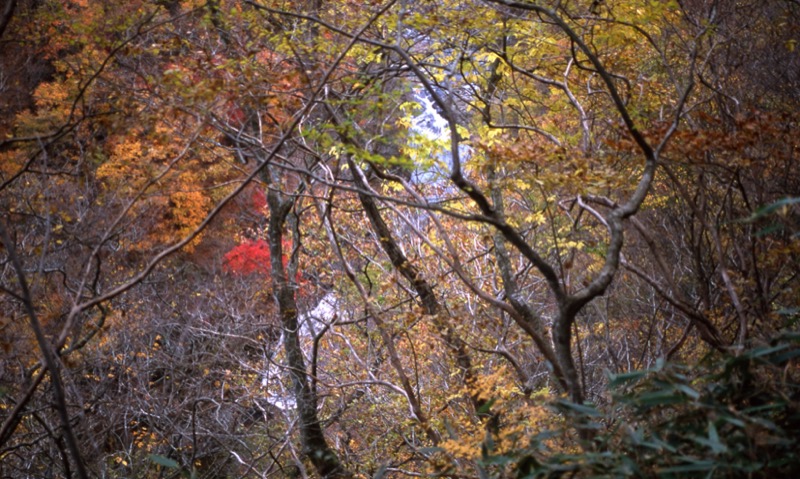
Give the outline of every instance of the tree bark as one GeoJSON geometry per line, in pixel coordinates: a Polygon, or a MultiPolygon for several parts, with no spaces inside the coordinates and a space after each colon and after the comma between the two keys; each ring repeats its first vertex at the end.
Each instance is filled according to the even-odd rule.
{"type": "Polygon", "coordinates": [[[290,282],[283,263],[283,231],[287,217],[293,204],[291,199],[281,200],[281,193],[271,187],[267,196],[270,215],[268,237],[270,251],[273,292],[278,305],[283,334],[283,341],[297,409],[303,451],[322,477],[334,479],[349,479],[353,477],[352,473],[343,467],[337,455],[330,447],[325,437],[317,412],[317,396],[309,384],[306,366],[299,338],[300,327],[298,319],[299,314],[295,298],[295,290],[290,282]]]}
{"type": "Polygon", "coordinates": [[[14,14],[15,8],[18,0],[7,0],[5,5],[0,13],[0,37],[1,39],[4,33],[14,14]]]}
{"type": "MultiPolygon", "coordinates": [[[[430,284],[419,271],[414,264],[409,261],[398,244],[395,237],[384,220],[377,206],[374,196],[367,193],[369,186],[362,171],[350,157],[347,162],[354,173],[356,185],[359,189],[358,196],[363,208],[382,247],[394,267],[410,284],[419,297],[426,315],[433,316],[433,323],[447,346],[454,352],[456,363],[462,371],[464,383],[468,386],[474,381],[475,377],[471,357],[467,349],[467,345],[450,325],[439,315],[443,309],[430,284]]],[[[483,409],[487,401],[479,398],[476,394],[471,394],[470,399],[476,411],[483,409]]]]}

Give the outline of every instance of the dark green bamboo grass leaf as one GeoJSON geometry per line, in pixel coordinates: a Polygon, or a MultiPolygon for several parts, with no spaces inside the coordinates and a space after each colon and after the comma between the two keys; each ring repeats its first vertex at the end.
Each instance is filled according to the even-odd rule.
{"type": "Polygon", "coordinates": [[[660,450],[665,450],[673,454],[677,453],[678,449],[666,442],[659,439],[654,439],[646,443],[646,444],[654,446],[660,450]]]}
{"type": "Polygon", "coordinates": [[[755,232],[755,237],[762,237],[777,232],[779,232],[785,229],[784,225],[778,224],[772,224],[755,232]]]}
{"type": "Polygon", "coordinates": [[[515,459],[511,457],[501,455],[499,456],[490,456],[486,458],[481,460],[481,463],[485,465],[507,465],[515,462],[515,459]]]}
{"type": "Polygon", "coordinates": [[[485,415],[490,413],[491,411],[492,406],[496,403],[496,398],[490,398],[487,402],[480,406],[480,407],[477,411],[478,416],[479,415],[485,415]]]}
{"type": "Polygon", "coordinates": [[[690,458],[684,458],[692,462],[688,464],[684,464],[660,469],[658,472],[661,474],[671,474],[693,472],[713,471],[717,466],[717,462],[709,460],[699,461],[690,458]]]}
{"type": "Polygon", "coordinates": [[[180,467],[179,463],[176,461],[167,457],[155,454],[150,454],[148,457],[150,461],[156,464],[172,469],[176,469],[180,467]]]}
{"type": "Polygon", "coordinates": [[[682,395],[674,391],[665,391],[658,391],[641,394],[637,399],[637,405],[647,407],[678,404],[686,402],[686,398],[682,395]]]}
{"type": "Polygon", "coordinates": [[[641,429],[637,429],[630,432],[629,436],[633,445],[644,448],[660,452],[665,450],[673,453],[678,452],[676,448],[656,437],[645,437],[645,431],[641,429]]]}
{"type": "Polygon", "coordinates": [[[781,344],[776,346],[763,348],[754,349],[752,352],[744,354],[740,357],[747,358],[755,358],[760,357],[767,356],[771,354],[785,350],[791,347],[790,345],[786,344],[781,344]]]}
{"type": "Polygon", "coordinates": [[[695,437],[691,439],[697,443],[705,446],[711,449],[712,453],[716,455],[721,454],[728,451],[728,449],[721,441],[717,430],[713,422],[710,422],[708,426],[708,438],[700,437],[695,437]]]}
{"type": "Polygon", "coordinates": [[[563,400],[558,400],[555,404],[563,409],[570,410],[577,413],[591,417],[599,417],[603,415],[598,410],[593,407],[585,405],[573,403],[569,401],[563,400]]]}
{"type": "Polygon", "coordinates": [[[746,223],[752,222],[777,212],[784,207],[799,203],[800,203],[800,197],[787,197],[760,208],[753,212],[750,216],[738,221],[746,223]]]}
{"type": "Polygon", "coordinates": [[[727,415],[721,415],[720,419],[728,423],[740,428],[744,428],[746,426],[745,422],[737,418],[727,415]]]}
{"type": "Polygon", "coordinates": [[[427,455],[430,455],[438,453],[445,452],[444,448],[438,447],[425,447],[420,449],[419,448],[420,453],[427,455]]]}
{"type": "Polygon", "coordinates": [[[765,411],[776,409],[781,409],[785,407],[786,403],[782,401],[747,408],[742,410],[742,413],[750,415],[765,411]]]}
{"type": "Polygon", "coordinates": [[[700,393],[688,386],[684,384],[675,384],[674,387],[681,392],[688,396],[694,400],[698,400],[700,397],[700,393]]]}
{"type": "Polygon", "coordinates": [[[608,387],[612,388],[620,386],[630,382],[637,381],[645,377],[648,373],[648,371],[634,371],[626,373],[618,374],[609,374],[609,382],[608,387]]]}
{"type": "Polygon", "coordinates": [[[388,469],[387,465],[383,464],[385,465],[381,465],[379,469],[378,469],[373,477],[373,479],[383,479],[386,475],[387,469],[388,469]]]}
{"type": "Polygon", "coordinates": [[[791,350],[773,357],[769,359],[773,364],[780,365],[796,357],[800,356],[800,348],[791,350]]]}

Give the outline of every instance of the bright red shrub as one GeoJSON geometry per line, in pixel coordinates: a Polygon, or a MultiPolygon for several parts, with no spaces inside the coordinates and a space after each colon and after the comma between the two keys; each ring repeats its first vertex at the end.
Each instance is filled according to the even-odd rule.
{"type": "Polygon", "coordinates": [[[238,245],[225,254],[223,266],[225,270],[231,273],[243,275],[247,275],[255,273],[267,276],[270,272],[270,258],[269,247],[266,241],[259,239],[257,240],[248,240],[238,245]]]}

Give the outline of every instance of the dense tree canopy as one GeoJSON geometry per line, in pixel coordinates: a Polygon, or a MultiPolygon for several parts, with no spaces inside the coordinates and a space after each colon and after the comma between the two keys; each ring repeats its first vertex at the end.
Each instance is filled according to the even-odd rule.
{"type": "Polygon", "coordinates": [[[800,270],[800,5],[794,0],[743,2],[708,0],[364,0],[6,0],[0,12],[0,475],[4,477],[418,477],[685,477],[791,476],[798,473],[800,270]]]}

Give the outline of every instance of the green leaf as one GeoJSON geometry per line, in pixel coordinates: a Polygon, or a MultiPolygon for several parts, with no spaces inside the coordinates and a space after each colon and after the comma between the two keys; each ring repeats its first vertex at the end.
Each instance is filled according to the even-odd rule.
{"type": "Polygon", "coordinates": [[[373,479],[382,479],[385,477],[387,469],[387,464],[386,466],[385,464],[380,466],[373,477],[373,479]]]}
{"type": "Polygon", "coordinates": [[[756,358],[770,355],[774,353],[788,349],[791,346],[787,344],[781,344],[776,346],[763,348],[759,348],[755,349],[748,353],[742,355],[741,357],[756,358]]]}
{"type": "Polygon", "coordinates": [[[752,222],[769,215],[773,214],[783,208],[795,204],[800,203],[800,197],[787,197],[758,209],[745,219],[740,220],[740,222],[752,222]]]}
{"type": "Polygon", "coordinates": [[[626,373],[618,374],[609,374],[609,382],[608,387],[612,388],[620,386],[633,381],[637,381],[646,376],[648,372],[646,371],[634,371],[626,373]]]}
{"type": "Polygon", "coordinates": [[[446,429],[450,438],[454,440],[458,439],[458,435],[448,420],[445,419],[443,422],[446,429]]]}
{"type": "Polygon", "coordinates": [[[751,417],[750,420],[751,422],[756,424],[771,432],[775,432],[778,430],[778,426],[773,422],[767,419],[759,417],[751,417]]]}
{"type": "Polygon", "coordinates": [[[725,452],[728,450],[726,446],[721,443],[719,435],[715,425],[713,422],[708,422],[708,444],[709,446],[715,454],[720,454],[725,452]]]}
{"type": "Polygon", "coordinates": [[[704,461],[697,461],[692,459],[692,463],[660,469],[659,474],[669,473],[673,473],[696,472],[714,470],[717,466],[717,462],[708,460],[704,461]]]}
{"type": "Polygon", "coordinates": [[[481,462],[486,465],[506,465],[514,462],[514,459],[510,457],[502,455],[497,456],[490,456],[482,460],[481,462]]]}
{"type": "Polygon", "coordinates": [[[745,422],[737,418],[730,416],[726,414],[721,416],[720,419],[728,423],[740,428],[744,428],[746,426],[745,422]]]}
{"type": "Polygon", "coordinates": [[[767,411],[775,409],[781,409],[785,406],[785,402],[781,401],[782,402],[777,402],[743,409],[742,412],[746,414],[753,414],[758,412],[767,411]]]}
{"type": "Polygon", "coordinates": [[[674,391],[656,391],[654,392],[644,393],[637,398],[638,405],[648,407],[677,404],[685,402],[687,401],[683,396],[678,394],[674,391]]]}
{"type": "Polygon", "coordinates": [[[148,457],[150,461],[167,468],[176,469],[180,467],[179,463],[172,459],[168,458],[164,456],[154,454],[150,454],[148,457]]]}
{"type": "Polygon", "coordinates": [[[477,411],[478,416],[479,415],[485,415],[490,413],[491,411],[491,407],[495,404],[496,400],[495,398],[490,398],[487,402],[482,405],[481,406],[477,411]]]}
{"type": "Polygon", "coordinates": [[[593,407],[585,405],[579,404],[564,400],[560,400],[555,402],[556,405],[561,407],[578,413],[584,415],[591,417],[599,417],[603,415],[597,410],[593,407]]]}
{"type": "Polygon", "coordinates": [[[683,384],[678,384],[674,385],[675,389],[676,389],[690,397],[694,400],[700,399],[700,393],[688,386],[683,384]]]}
{"type": "Polygon", "coordinates": [[[780,224],[773,224],[768,226],[757,231],[755,234],[756,237],[761,237],[766,236],[770,234],[784,230],[786,228],[780,224]]]}
{"type": "Polygon", "coordinates": [[[665,450],[673,454],[677,452],[677,448],[662,440],[658,439],[654,439],[650,441],[641,442],[640,446],[647,447],[652,449],[662,451],[660,450],[665,450]]]}
{"type": "Polygon", "coordinates": [[[442,452],[446,451],[443,448],[439,447],[424,447],[426,448],[421,448],[419,451],[423,454],[429,455],[442,452]]]}
{"type": "MultiPolygon", "coordinates": [[[[800,332],[787,331],[780,335],[780,339],[785,340],[792,341],[800,343],[800,332]]],[[[777,311],[777,314],[782,315],[796,315],[800,312],[800,308],[782,308],[777,311]]]]}
{"type": "Polygon", "coordinates": [[[770,360],[773,364],[780,365],[796,357],[800,356],[800,348],[791,350],[781,354],[771,357],[770,360]]]}

